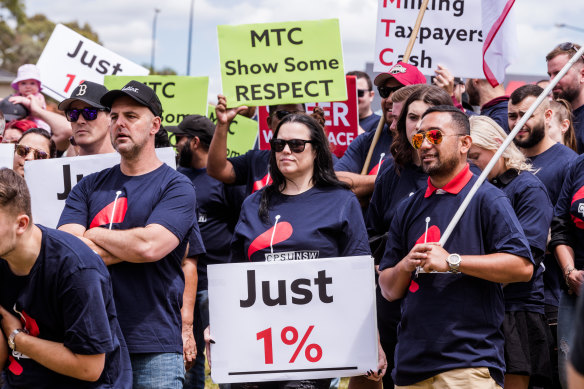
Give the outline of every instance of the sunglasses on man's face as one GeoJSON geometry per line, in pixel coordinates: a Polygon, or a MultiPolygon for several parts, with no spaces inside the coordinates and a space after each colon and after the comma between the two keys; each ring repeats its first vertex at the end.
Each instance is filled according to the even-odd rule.
{"type": "Polygon", "coordinates": [[[279,110],[275,111],[275,114],[278,119],[281,120],[285,117],[291,114],[300,113],[302,113],[302,111],[292,111],[282,110],[279,110]]]}
{"type": "Polygon", "coordinates": [[[371,92],[368,90],[358,89],[357,92],[358,98],[360,98],[364,97],[366,93],[371,92]]]}
{"type": "Polygon", "coordinates": [[[95,108],[84,108],[80,109],[71,109],[65,111],[66,117],[69,122],[76,122],[81,114],[84,118],[84,119],[88,121],[92,121],[96,119],[98,115],[99,111],[104,111],[103,109],[95,108]]]}
{"type": "Polygon", "coordinates": [[[424,139],[428,140],[432,145],[438,145],[442,143],[443,137],[448,136],[465,136],[462,134],[444,134],[441,130],[437,129],[431,129],[424,132],[419,132],[413,135],[412,140],[412,146],[416,149],[420,149],[423,143],[424,139]]]}
{"type": "Polygon", "coordinates": [[[47,159],[49,158],[49,154],[44,151],[28,146],[22,145],[16,145],[15,150],[15,151],[19,156],[24,158],[25,157],[30,154],[31,151],[34,151],[33,155],[35,160],[43,159],[47,159]]]}
{"type": "Polygon", "coordinates": [[[276,152],[282,152],[287,144],[289,147],[290,151],[296,153],[300,153],[304,151],[306,143],[314,143],[310,140],[294,139],[289,140],[279,139],[271,139],[270,142],[271,149],[276,152]]]}
{"type": "Polygon", "coordinates": [[[404,86],[402,85],[393,87],[379,86],[378,88],[379,96],[384,99],[388,98],[391,94],[392,93],[402,88],[404,86]]]}

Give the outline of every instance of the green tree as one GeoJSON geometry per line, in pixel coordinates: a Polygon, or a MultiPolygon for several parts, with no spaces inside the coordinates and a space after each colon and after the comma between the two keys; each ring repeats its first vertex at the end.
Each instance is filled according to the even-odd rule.
{"type": "MultiPolygon", "coordinates": [[[[7,16],[0,13],[0,67],[5,70],[15,73],[20,65],[27,63],[36,63],[56,25],[53,21],[49,20],[45,15],[37,14],[31,17],[27,17],[24,11],[24,6],[21,0],[0,0],[0,6],[9,12],[7,16]],[[16,23],[16,27],[12,28],[10,25],[16,23]]],[[[86,22],[82,27],[75,21],[63,24],[89,39],[101,44],[97,35],[86,22]]]]}

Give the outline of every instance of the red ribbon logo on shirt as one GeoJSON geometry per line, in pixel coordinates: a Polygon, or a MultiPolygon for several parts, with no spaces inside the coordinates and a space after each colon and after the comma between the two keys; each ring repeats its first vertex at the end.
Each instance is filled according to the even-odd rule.
{"type": "Polygon", "coordinates": [[[128,208],[127,202],[127,198],[123,197],[119,197],[117,200],[113,201],[105,207],[98,213],[95,216],[91,222],[89,228],[92,228],[104,225],[108,225],[111,223],[119,223],[123,222],[126,213],[128,208]],[[115,214],[111,215],[114,210],[115,206],[115,214]]]}
{"type": "Polygon", "coordinates": [[[248,251],[248,259],[251,260],[251,256],[256,252],[263,249],[284,241],[288,239],[292,235],[293,231],[292,225],[288,222],[281,222],[276,225],[272,227],[260,235],[250,244],[248,251]],[[276,230],[274,233],[274,228],[276,230]]]}
{"type": "Polygon", "coordinates": [[[272,180],[269,174],[269,173],[261,179],[257,181],[254,182],[252,192],[253,193],[272,183],[272,180]]]}
{"type": "MultiPolygon", "coordinates": [[[[584,203],[580,203],[577,212],[581,214],[582,214],[582,218],[579,218],[572,214],[571,218],[573,222],[577,228],[584,229],[584,220],[582,220],[584,217],[584,203]]],[[[575,193],[572,199],[571,205],[572,205],[577,201],[582,200],[584,197],[584,187],[582,187],[575,193]]]]}

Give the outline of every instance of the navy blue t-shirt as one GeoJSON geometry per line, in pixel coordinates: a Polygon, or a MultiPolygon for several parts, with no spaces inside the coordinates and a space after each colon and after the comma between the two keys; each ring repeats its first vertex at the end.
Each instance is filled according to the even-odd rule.
{"type": "Polygon", "coordinates": [[[246,185],[246,195],[250,195],[270,183],[269,170],[270,150],[251,150],[243,155],[227,159],[232,163],[236,178],[234,185],[246,185]]]}
{"type": "Polygon", "coordinates": [[[269,216],[269,224],[264,223],[257,214],[262,191],[253,194],[244,201],[231,246],[231,257],[234,262],[252,261],[257,262],[324,258],[345,256],[370,255],[368,239],[359,204],[354,194],[347,189],[331,187],[323,188],[313,187],[305,192],[293,196],[276,193],[270,201],[269,216]]]}
{"type": "Polygon", "coordinates": [[[426,186],[428,175],[422,171],[421,167],[411,164],[397,170],[394,159],[388,159],[383,165],[376,179],[374,189],[366,217],[366,224],[369,236],[375,236],[383,234],[388,231],[397,206],[403,199],[410,196],[419,189],[426,186]]]}
{"type": "MultiPolygon", "coordinates": [[[[550,201],[543,183],[527,170],[518,174],[517,170],[511,169],[492,180],[493,184],[503,190],[510,200],[519,222],[530,245],[533,258],[541,258],[544,254],[546,249],[549,229],[553,213],[553,208],[550,201]]],[[[532,278],[529,282],[510,283],[504,289],[506,311],[526,311],[544,314],[544,297],[543,266],[538,266],[534,271],[532,278]]]]}
{"type": "Polygon", "coordinates": [[[377,127],[381,117],[378,115],[374,113],[372,113],[372,114],[362,119],[359,119],[359,126],[366,132],[375,131],[377,127]]]}
{"type": "MultiPolygon", "coordinates": [[[[535,170],[534,175],[543,183],[547,190],[552,206],[555,206],[561,190],[562,184],[572,162],[578,155],[571,149],[560,143],[557,143],[539,155],[528,158],[531,162],[535,170]]],[[[564,286],[563,275],[555,257],[552,253],[547,253],[544,258],[544,283],[545,303],[549,305],[559,306],[559,301],[560,291],[564,286]]]]}
{"type": "Polygon", "coordinates": [[[500,96],[484,104],[481,109],[480,115],[488,116],[496,122],[508,135],[510,132],[508,121],[508,106],[509,96],[500,96]]]}
{"type": "MultiPolygon", "coordinates": [[[[375,130],[370,132],[366,132],[360,135],[351,143],[343,156],[335,163],[334,167],[335,171],[345,171],[360,174],[365,162],[370,145],[375,134],[375,130]]],[[[379,139],[374,149],[367,174],[377,174],[383,161],[391,157],[390,148],[393,139],[391,134],[387,125],[385,125],[381,132],[379,139]]]]}
{"type": "Polygon", "coordinates": [[[197,212],[199,229],[206,249],[206,254],[200,255],[197,262],[198,291],[208,289],[207,270],[207,264],[228,263],[230,250],[229,244],[233,235],[234,228],[239,216],[240,208],[245,196],[245,186],[226,185],[208,175],[205,168],[197,169],[178,167],[178,171],[184,174],[191,180],[197,191],[197,212]]]}
{"type": "Polygon", "coordinates": [[[584,105],[583,105],[573,110],[573,122],[577,144],[577,149],[579,154],[584,153],[584,105]]]}
{"type": "Polygon", "coordinates": [[[584,270],[584,155],[580,155],[573,163],[566,176],[558,201],[554,210],[554,217],[559,218],[568,222],[570,236],[571,246],[574,251],[574,267],[580,270],[584,270]]]}
{"type": "Polygon", "coordinates": [[[10,356],[4,371],[7,388],[132,388],[132,372],[127,348],[118,322],[109,273],[101,258],[73,235],[38,225],[42,233],[41,250],[28,276],[18,276],[12,273],[6,261],[0,259],[0,303],[5,309],[21,319],[31,336],[60,343],[76,354],[93,355],[105,353],[105,366],[98,382],[87,382],[53,372],[30,358],[14,352],[10,356]]]}
{"type": "MultiPolygon", "coordinates": [[[[488,367],[493,378],[502,386],[504,377],[504,339],[501,327],[504,316],[504,305],[502,289],[500,284],[458,273],[421,274],[413,281],[402,302],[402,319],[398,328],[398,342],[395,353],[396,366],[392,374],[396,385],[410,385],[449,370],[470,367],[488,367]]],[[[463,255],[480,255],[505,252],[531,259],[530,248],[508,199],[504,193],[489,183],[484,183],[478,190],[444,247],[446,251],[463,255]]],[[[381,270],[394,266],[405,257],[416,243],[423,243],[426,229],[425,217],[430,217],[427,242],[437,242],[478,177],[465,169],[446,186],[433,192],[422,188],[401,203],[392,221],[385,253],[380,265],[381,270]]]]}
{"type": "Polygon", "coordinates": [[[137,263],[123,262],[109,266],[114,290],[115,304],[120,315],[119,320],[130,353],[182,352],[183,347],[181,333],[182,324],[180,311],[184,286],[184,277],[181,266],[191,229],[199,227],[194,226],[196,197],[192,183],[183,175],[164,164],[150,173],[138,176],[127,176],[122,173],[119,165],[85,177],[71,190],[58,225],[74,223],[88,228],[101,227],[108,228],[112,220],[112,229],[125,230],[155,224],[159,224],[174,234],[180,242],[177,247],[161,260],[148,263],[137,263]],[[111,218],[114,202],[116,210],[113,220],[111,218]],[[117,191],[121,192],[116,201],[117,191]]]}

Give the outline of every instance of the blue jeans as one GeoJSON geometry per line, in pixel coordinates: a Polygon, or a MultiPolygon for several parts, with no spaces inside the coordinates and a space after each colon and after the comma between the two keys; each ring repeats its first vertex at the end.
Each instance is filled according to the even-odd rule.
{"type": "Polygon", "coordinates": [[[572,344],[573,332],[573,325],[576,313],[576,309],[578,296],[574,294],[569,294],[565,291],[562,291],[560,298],[560,304],[558,312],[557,338],[558,344],[558,371],[561,384],[563,388],[567,388],[567,382],[566,371],[569,355],[570,345],[572,344]]]}
{"type": "Polygon", "coordinates": [[[135,353],[130,355],[133,373],[133,389],[182,389],[184,381],[184,362],[182,353],[135,353]]]}
{"type": "Polygon", "coordinates": [[[209,322],[208,294],[208,290],[202,290],[197,292],[196,301],[194,311],[194,334],[197,350],[197,354],[194,365],[185,375],[185,380],[184,389],[204,389],[205,385],[205,354],[204,356],[205,345],[203,333],[205,324],[209,322]]]}

